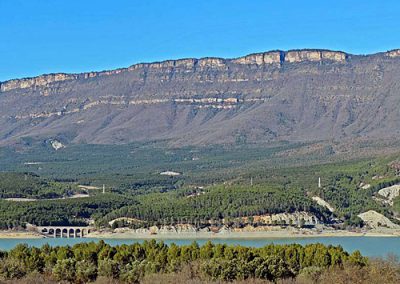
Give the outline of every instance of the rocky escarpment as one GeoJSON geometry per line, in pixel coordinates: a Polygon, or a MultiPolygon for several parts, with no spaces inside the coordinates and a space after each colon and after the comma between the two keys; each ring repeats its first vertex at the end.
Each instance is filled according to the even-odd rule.
{"type": "Polygon", "coordinates": [[[175,145],[222,143],[252,143],[276,141],[304,141],[337,140],[358,138],[377,139],[398,138],[400,133],[399,114],[396,106],[400,103],[398,78],[400,74],[400,50],[395,50],[371,55],[359,56],[337,51],[311,50],[272,51],[254,54],[232,59],[212,58],[170,60],[152,63],[142,63],[115,70],[77,74],[52,74],[31,78],[11,80],[1,83],[0,102],[0,145],[15,143],[28,137],[43,140],[53,139],[67,143],[127,143],[135,141],[166,140],[175,145]]]}
{"type": "MultiPolygon", "coordinates": [[[[249,65],[254,64],[258,65],[273,64],[280,65],[284,63],[317,62],[324,62],[328,61],[345,63],[350,55],[340,51],[320,50],[306,50],[274,51],[252,54],[246,56],[234,59],[211,58],[168,60],[162,62],[150,63],[144,63],[133,65],[128,68],[122,68],[114,70],[97,72],[90,72],[79,74],[69,74],[61,73],[44,75],[32,78],[15,79],[4,82],[0,82],[0,90],[4,92],[20,88],[31,88],[45,86],[52,83],[69,80],[86,79],[101,76],[108,76],[131,71],[143,68],[155,69],[176,68],[181,68],[192,69],[197,67],[204,68],[219,68],[226,67],[226,62],[249,65]]],[[[389,57],[400,57],[400,50],[396,49],[383,53],[389,57]]]]}
{"type": "Polygon", "coordinates": [[[92,72],[80,74],[66,74],[62,73],[54,74],[49,74],[36,77],[33,78],[15,79],[0,83],[0,88],[1,92],[6,92],[15,89],[35,88],[44,87],[54,83],[70,80],[86,79],[95,77],[100,76],[118,74],[125,69],[118,69],[118,70],[99,72],[92,72]]]}
{"type": "MultiPolygon", "coordinates": [[[[2,83],[0,83],[1,91],[4,92],[20,88],[32,88],[44,86],[57,82],[68,80],[85,79],[101,76],[106,76],[118,74],[122,72],[127,72],[142,68],[158,69],[173,68],[182,68],[191,69],[197,66],[201,68],[220,68],[225,67],[227,61],[239,64],[255,64],[259,65],[266,64],[281,64],[285,62],[294,63],[309,61],[326,61],[345,62],[347,55],[345,52],[322,50],[294,50],[289,52],[279,51],[273,51],[262,53],[254,54],[235,59],[227,60],[220,58],[187,59],[173,60],[169,60],[157,63],[141,64],[134,65],[128,68],[124,68],[110,71],[96,72],[91,72],[79,74],[66,74],[62,73],[45,75],[32,78],[10,80],[2,83]]],[[[389,53],[391,57],[396,56],[396,50],[389,53]]]]}

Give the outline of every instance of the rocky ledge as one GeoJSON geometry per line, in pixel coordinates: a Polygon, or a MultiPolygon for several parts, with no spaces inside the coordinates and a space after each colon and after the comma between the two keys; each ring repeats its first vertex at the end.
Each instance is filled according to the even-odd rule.
{"type": "MultiPolygon", "coordinates": [[[[101,76],[108,76],[118,74],[124,72],[131,72],[139,69],[145,71],[158,70],[163,71],[180,70],[227,69],[231,64],[244,65],[255,65],[259,66],[266,65],[271,65],[280,66],[286,63],[290,64],[304,62],[321,62],[346,63],[351,55],[341,51],[336,51],[316,49],[303,49],[301,50],[295,50],[283,51],[279,50],[247,55],[242,57],[232,59],[214,58],[206,58],[196,59],[192,58],[173,60],[168,60],[160,62],[135,64],[127,68],[122,68],[114,70],[95,72],[90,72],[79,74],[66,74],[62,73],[43,75],[33,78],[15,79],[3,82],[0,82],[0,91],[5,92],[16,89],[43,87],[53,83],[60,82],[68,80],[85,79],[101,76]]],[[[382,53],[388,58],[400,57],[400,50],[397,49],[382,53]]]]}

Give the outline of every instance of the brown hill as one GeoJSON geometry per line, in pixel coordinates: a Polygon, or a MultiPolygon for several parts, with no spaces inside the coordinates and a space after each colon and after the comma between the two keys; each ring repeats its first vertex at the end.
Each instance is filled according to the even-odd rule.
{"type": "Polygon", "coordinates": [[[101,143],[107,144],[154,140],[169,140],[172,145],[184,145],[222,143],[248,143],[286,140],[293,141],[341,140],[354,138],[371,139],[398,138],[400,133],[400,51],[396,50],[372,55],[362,56],[327,50],[293,50],[289,51],[274,51],[250,55],[235,59],[210,58],[171,60],[157,63],[141,64],[118,70],[77,74],[54,74],[4,82],[0,86],[0,145],[12,144],[25,137],[43,140],[55,138],[71,143],[101,143]]]}

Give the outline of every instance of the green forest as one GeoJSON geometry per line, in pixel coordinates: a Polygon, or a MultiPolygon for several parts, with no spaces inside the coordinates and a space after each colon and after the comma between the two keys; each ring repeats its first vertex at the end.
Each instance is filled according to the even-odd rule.
{"type": "Polygon", "coordinates": [[[74,193],[73,186],[63,183],[41,179],[38,175],[30,173],[0,173],[0,198],[30,198],[45,199],[60,198],[74,193]]]}
{"type": "Polygon", "coordinates": [[[200,247],[196,242],[190,245],[180,246],[173,244],[169,245],[151,240],[141,244],[123,245],[113,247],[101,241],[97,243],[82,243],[72,246],[53,247],[46,245],[41,248],[29,247],[25,245],[19,245],[7,252],[0,252],[0,278],[7,280],[16,280],[30,275],[39,274],[44,275],[48,280],[67,281],[71,283],[85,283],[93,281],[100,277],[118,280],[124,283],[138,283],[150,275],[157,275],[177,273],[188,268],[192,270],[191,278],[214,281],[228,281],[252,279],[268,280],[273,282],[283,279],[293,279],[303,274],[316,275],[326,269],[353,267],[360,269],[369,265],[369,260],[356,251],[350,254],[345,251],[339,246],[325,246],[321,244],[299,245],[270,245],[260,248],[255,248],[207,243],[200,247]]]}

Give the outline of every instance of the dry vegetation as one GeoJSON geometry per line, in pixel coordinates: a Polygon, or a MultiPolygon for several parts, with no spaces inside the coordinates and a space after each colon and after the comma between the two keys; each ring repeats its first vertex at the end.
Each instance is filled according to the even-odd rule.
{"type": "MultiPolygon", "coordinates": [[[[314,283],[329,284],[333,283],[338,284],[362,283],[375,284],[394,284],[400,283],[400,264],[397,259],[393,257],[386,259],[372,259],[367,266],[363,267],[348,265],[332,268],[324,269],[314,268],[306,269],[295,278],[279,280],[275,283],[284,284],[305,284],[314,283]]],[[[145,284],[181,284],[185,283],[198,284],[215,284],[220,283],[245,284],[267,284],[272,282],[260,279],[254,279],[238,280],[230,282],[209,280],[205,276],[201,274],[199,267],[196,265],[185,265],[179,272],[173,273],[164,273],[147,275],[139,282],[145,284]]],[[[67,283],[71,283],[66,281],[62,282],[51,279],[51,277],[35,272],[23,278],[5,281],[0,281],[1,284],[11,283],[20,284],[33,284],[40,283],[44,284],[67,283]]],[[[121,284],[126,283],[115,279],[104,277],[99,277],[96,281],[91,283],[100,284],[121,284]]]]}

